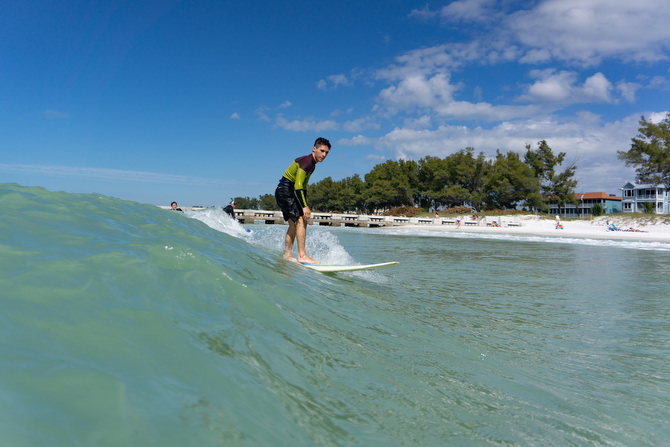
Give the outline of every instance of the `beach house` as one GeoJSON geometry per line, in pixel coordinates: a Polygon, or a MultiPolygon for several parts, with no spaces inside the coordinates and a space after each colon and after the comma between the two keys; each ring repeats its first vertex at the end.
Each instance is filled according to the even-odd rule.
{"type": "Polygon", "coordinates": [[[564,218],[575,218],[592,215],[592,206],[599,204],[604,214],[618,213],[622,211],[622,198],[612,194],[608,194],[604,192],[589,192],[587,193],[575,193],[574,198],[577,204],[560,204],[553,198],[549,200],[550,215],[558,215],[564,218]]]}
{"type": "Polygon", "coordinates": [[[667,188],[661,185],[643,184],[636,184],[628,181],[622,188],[622,211],[625,213],[642,213],[647,212],[647,207],[652,207],[654,214],[670,214],[670,200],[667,188]]]}

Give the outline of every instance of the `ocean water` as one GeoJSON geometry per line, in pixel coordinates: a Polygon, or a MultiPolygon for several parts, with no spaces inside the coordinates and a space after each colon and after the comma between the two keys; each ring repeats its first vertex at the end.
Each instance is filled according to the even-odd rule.
{"type": "Polygon", "coordinates": [[[94,194],[72,194],[3,183],[0,189],[0,446],[510,446],[670,446],[670,244],[373,229],[308,227],[308,253],[326,263],[369,263],[398,260],[399,267],[366,272],[323,275],[281,259],[285,225],[237,225],[218,208],[182,213],[94,194]]]}

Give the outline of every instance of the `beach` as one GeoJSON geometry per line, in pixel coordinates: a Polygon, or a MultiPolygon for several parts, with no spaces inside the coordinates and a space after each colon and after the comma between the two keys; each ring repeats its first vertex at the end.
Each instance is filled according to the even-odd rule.
{"type": "MultiPolygon", "coordinates": [[[[489,226],[482,222],[477,225],[468,225],[464,222],[472,222],[472,218],[461,218],[461,226],[437,224],[419,224],[411,223],[406,225],[386,227],[396,229],[442,231],[457,232],[484,233],[489,234],[498,233],[548,237],[558,237],[602,239],[629,241],[670,242],[670,226],[659,219],[632,219],[634,218],[601,216],[590,220],[561,220],[562,229],[557,229],[555,220],[533,216],[514,216],[514,221],[519,226],[509,226],[503,222],[503,226],[497,227],[489,226]],[[622,231],[608,231],[606,221],[613,224],[622,231]],[[626,231],[632,227],[639,231],[626,231]]],[[[496,219],[488,217],[489,222],[496,219]]]]}

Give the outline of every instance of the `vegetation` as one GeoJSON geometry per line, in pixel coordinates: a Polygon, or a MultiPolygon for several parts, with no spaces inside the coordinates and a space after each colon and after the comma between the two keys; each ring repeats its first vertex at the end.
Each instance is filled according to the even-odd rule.
{"type": "Polygon", "coordinates": [[[275,197],[271,194],[263,194],[259,198],[239,197],[235,197],[236,207],[240,209],[250,209],[275,210],[279,210],[275,197]]]}
{"type": "Polygon", "coordinates": [[[309,200],[314,210],[343,212],[350,211],[371,213],[382,212],[403,207],[404,211],[395,212],[409,216],[419,213],[423,210],[443,210],[456,207],[465,207],[466,211],[513,210],[523,206],[532,211],[548,211],[548,200],[555,197],[562,205],[573,203],[574,192],[577,182],[574,178],[576,166],[572,165],[561,171],[557,170],[565,160],[566,153],[554,154],[546,141],[540,141],[536,150],[528,144],[524,160],[515,152],[502,153],[498,150],[494,159],[488,159],[483,153],[475,154],[474,148],[468,147],[444,158],[427,156],[417,162],[411,160],[387,161],[376,166],[362,179],[357,175],[335,182],[329,176],[309,188],[309,200]]]}
{"type": "Polygon", "coordinates": [[[660,185],[670,188],[670,113],[664,118],[660,123],[655,124],[647,120],[642,116],[640,122],[639,133],[632,141],[631,148],[627,151],[617,151],[618,158],[625,162],[626,166],[635,166],[638,182],[660,185]]]}
{"type": "Polygon", "coordinates": [[[591,208],[591,214],[593,217],[597,217],[602,215],[606,212],[605,211],[604,207],[600,204],[596,203],[591,208]]]}
{"type": "MultiPolygon", "coordinates": [[[[574,178],[576,166],[572,165],[561,171],[557,171],[565,159],[566,153],[555,154],[543,139],[535,150],[528,144],[523,161],[518,153],[510,152],[503,154],[498,150],[494,159],[487,158],[482,152],[476,154],[474,148],[468,147],[444,158],[428,156],[417,161],[409,160],[387,161],[376,166],[362,178],[358,174],[336,181],[327,177],[309,187],[308,199],[313,211],[330,212],[389,213],[391,209],[397,215],[414,216],[430,210],[438,210],[443,214],[458,210],[455,214],[489,211],[506,212],[522,207],[535,212],[547,212],[550,198],[558,199],[561,205],[573,203],[574,189],[578,183],[574,178]]],[[[255,209],[278,210],[273,194],[264,194],[257,199],[246,197],[235,197],[239,209],[255,209]]]]}

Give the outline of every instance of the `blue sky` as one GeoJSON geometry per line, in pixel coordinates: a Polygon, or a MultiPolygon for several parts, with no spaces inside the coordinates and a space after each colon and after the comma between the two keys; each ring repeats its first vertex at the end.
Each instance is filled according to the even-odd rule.
{"type": "Polygon", "coordinates": [[[253,1],[34,1],[2,1],[0,9],[0,181],[69,192],[98,193],[151,204],[224,205],[232,196],[253,197],[273,192],[282,173],[294,158],[309,153],[316,137],[327,137],[334,147],[312,177],[312,183],[329,176],[335,180],[366,172],[387,159],[419,159],[428,155],[444,157],[468,146],[494,157],[496,150],[519,152],[543,139],[577,165],[578,192],[603,191],[615,195],[626,181],[634,180],[633,170],[617,160],[616,151],[629,149],[641,116],[659,121],[670,109],[670,3],[666,0],[425,1],[401,0],[367,1],[331,0],[253,1]]]}

